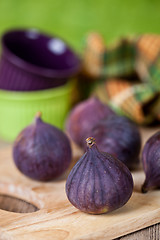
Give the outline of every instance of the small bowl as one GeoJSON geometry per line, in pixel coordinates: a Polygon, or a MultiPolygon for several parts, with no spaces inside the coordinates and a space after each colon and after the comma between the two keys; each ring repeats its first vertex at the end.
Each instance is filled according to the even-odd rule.
{"type": "Polygon", "coordinates": [[[33,29],[23,30],[20,29],[8,31],[2,35],[2,53],[0,65],[0,89],[18,91],[30,91],[53,88],[64,84],[71,78],[77,74],[80,68],[80,62],[78,57],[64,41],[59,38],[46,35],[46,34],[41,33],[37,30],[33,29]]]}
{"type": "Polygon", "coordinates": [[[42,112],[42,119],[49,123],[62,129],[63,129],[64,125],[64,121],[69,110],[71,105],[71,100],[72,92],[74,88],[74,82],[70,81],[64,85],[52,89],[26,92],[20,92],[12,91],[0,90],[0,111],[1,115],[0,120],[0,138],[1,138],[7,141],[13,141],[21,130],[28,125],[31,124],[37,111],[42,112]]]}

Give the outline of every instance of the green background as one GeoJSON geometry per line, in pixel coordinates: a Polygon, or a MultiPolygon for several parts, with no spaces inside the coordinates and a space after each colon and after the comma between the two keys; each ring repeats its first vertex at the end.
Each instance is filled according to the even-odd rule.
{"type": "Polygon", "coordinates": [[[112,40],[117,40],[119,37],[147,32],[152,33],[160,33],[160,0],[80,0],[0,0],[0,34],[2,34],[6,29],[14,27],[35,27],[53,34],[56,34],[69,42],[77,51],[81,51],[83,46],[83,41],[87,33],[91,31],[97,31],[103,35],[108,45],[112,40]]]}

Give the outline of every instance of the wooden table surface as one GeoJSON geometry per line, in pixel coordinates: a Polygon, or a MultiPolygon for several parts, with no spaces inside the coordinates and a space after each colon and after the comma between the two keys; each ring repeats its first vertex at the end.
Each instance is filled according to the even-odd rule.
{"type": "MultiPolygon", "coordinates": [[[[3,196],[0,195],[0,208],[3,208],[3,210],[8,210],[18,212],[32,212],[37,210],[37,208],[31,204],[28,203],[24,201],[19,200],[15,198],[3,196]]],[[[159,240],[160,238],[160,224],[156,224],[149,227],[136,232],[130,234],[116,239],[117,240],[159,240]]],[[[2,238],[1,240],[3,240],[2,238]]],[[[46,238],[45,240],[47,240],[46,238]]]]}
{"type": "MultiPolygon", "coordinates": [[[[14,197],[5,196],[0,194],[0,208],[4,210],[18,212],[27,212],[32,212],[37,210],[37,208],[33,205],[22,200],[14,198],[14,197]]],[[[160,238],[160,223],[153,225],[144,229],[138,231],[116,239],[117,240],[159,240],[160,238]]],[[[0,150],[11,145],[12,144],[7,143],[3,142],[5,141],[0,140],[0,150]]],[[[148,135],[149,137],[150,133],[148,130],[148,135]]],[[[2,238],[1,240],[3,240],[2,238]]],[[[47,240],[46,238],[45,240],[47,240]]],[[[143,132],[142,133],[143,135],[143,132]]]]}

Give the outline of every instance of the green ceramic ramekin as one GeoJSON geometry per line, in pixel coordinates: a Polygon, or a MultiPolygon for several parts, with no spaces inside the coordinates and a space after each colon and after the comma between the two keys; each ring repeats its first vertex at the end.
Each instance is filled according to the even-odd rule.
{"type": "Polygon", "coordinates": [[[71,105],[71,97],[74,85],[75,84],[71,81],[64,85],[50,89],[37,91],[27,92],[22,92],[8,91],[0,90],[0,138],[1,138],[7,141],[13,141],[21,130],[32,122],[37,111],[41,111],[43,120],[60,128],[63,130],[65,117],[69,110],[71,105]]]}

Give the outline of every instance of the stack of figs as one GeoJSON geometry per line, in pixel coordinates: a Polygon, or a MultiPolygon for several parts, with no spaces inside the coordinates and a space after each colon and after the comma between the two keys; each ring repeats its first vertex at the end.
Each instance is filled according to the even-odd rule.
{"type": "MultiPolygon", "coordinates": [[[[74,206],[84,212],[94,214],[101,214],[115,210],[123,206],[131,197],[133,190],[133,179],[130,170],[137,168],[139,165],[139,158],[141,147],[141,137],[139,129],[137,125],[126,117],[115,114],[110,107],[102,103],[96,98],[93,97],[80,103],[71,110],[66,122],[66,129],[69,139],[64,132],[42,121],[40,112],[37,114],[33,123],[27,127],[20,133],[15,141],[13,148],[13,159],[18,169],[27,176],[35,180],[44,181],[49,181],[63,174],[69,166],[72,159],[72,155],[70,143],[70,139],[80,146],[84,151],[83,155],[71,170],[66,182],[66,193],[69,200],[74,206]]],[[[160,132],[158,132],[147,141],[142,152],[142,162],[146,177],[145,181],[142,187],[142,192],[144,193],[151,189],[160,187],[160,132]]]]}

